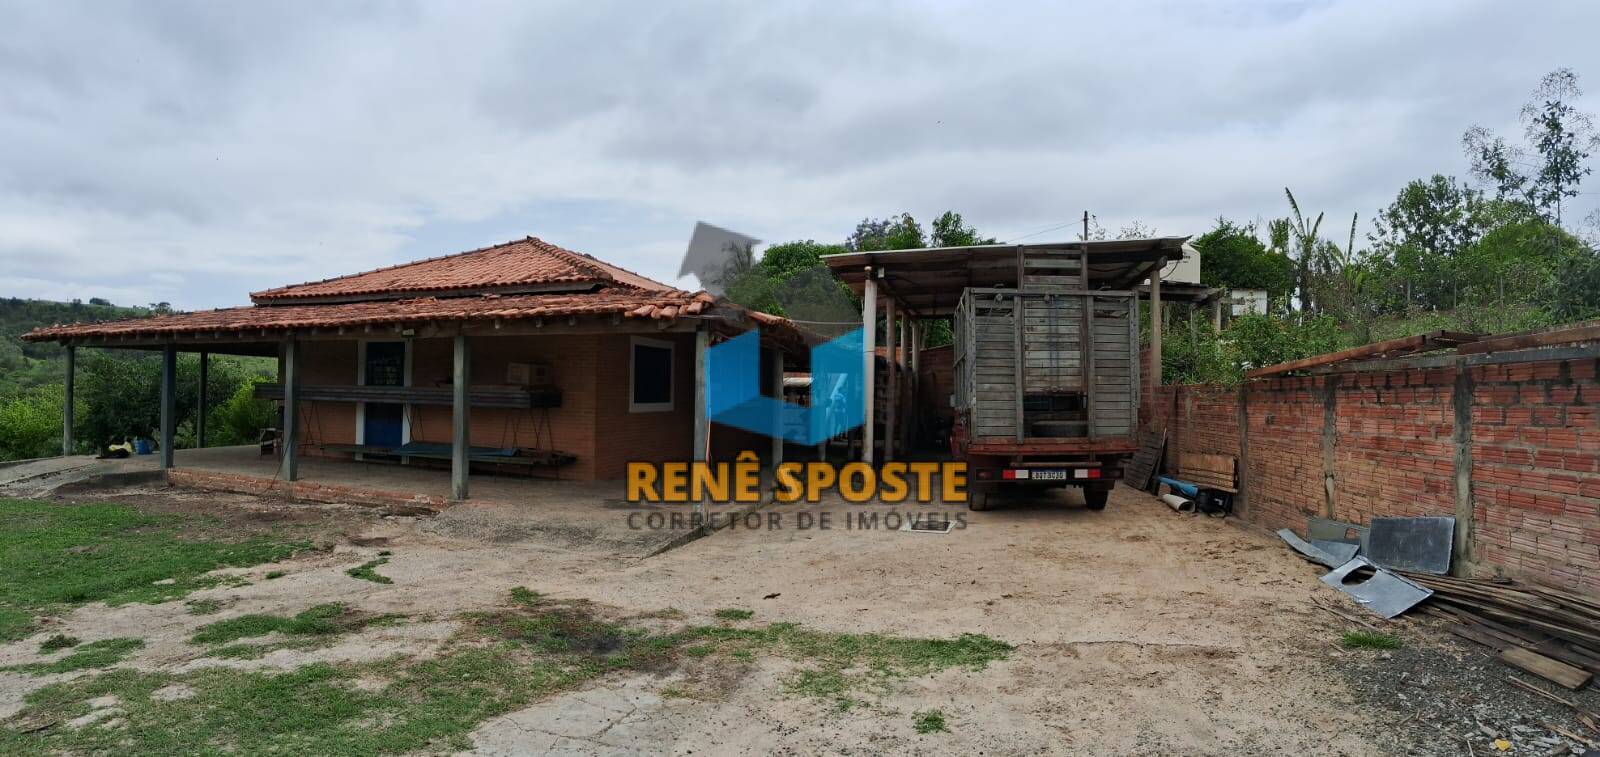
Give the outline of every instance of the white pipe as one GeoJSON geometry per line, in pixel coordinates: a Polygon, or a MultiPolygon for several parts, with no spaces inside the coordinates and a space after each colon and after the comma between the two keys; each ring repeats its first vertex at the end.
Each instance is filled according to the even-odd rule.
{"type": "Polygon", "coordinates": [[[1168,493],[1160,495],[1160,499],[1176,512],[1182,513],[1195,512],[1195,503],[1191,500],[1175,494],[1168,493]]]}

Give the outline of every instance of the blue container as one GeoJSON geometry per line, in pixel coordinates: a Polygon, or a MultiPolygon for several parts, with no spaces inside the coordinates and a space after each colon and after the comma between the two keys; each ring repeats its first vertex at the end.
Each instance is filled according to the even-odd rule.
{"type": "Polygon", "coordinates": [[[152,454],[153,448],[151,441],[144,439],[135,439],[133,443],[135,453],[139,455],[145,455],[152,454]]]}

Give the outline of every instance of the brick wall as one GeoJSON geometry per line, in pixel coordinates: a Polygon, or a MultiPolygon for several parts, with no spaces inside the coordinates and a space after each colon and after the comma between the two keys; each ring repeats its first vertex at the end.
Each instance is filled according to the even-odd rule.
{"type": "MultiPolygon", "coordinates": [[[[1247,383],[1243,391],[1248,416],[1241,516],[1268,529],[1290,527],[1302,532],[1308,514],[1367,524],[1373,516],[1457,515],[1456,372],[1455,367],[1263,379],[1247,383]]],[[[1511,574],[1585,592],[1600,593],[1600,388],[1595,358],[1470,367],[1470,489],[1473,511],[1467,555],[1475,572],[1511,574]]],[[[1168,427],[1168,468],[1176,468],[1177,451],[1241,455],[1237,387],[1165,386],[1154,390],[1142,411],[1146,422],[1168,427]]]]}

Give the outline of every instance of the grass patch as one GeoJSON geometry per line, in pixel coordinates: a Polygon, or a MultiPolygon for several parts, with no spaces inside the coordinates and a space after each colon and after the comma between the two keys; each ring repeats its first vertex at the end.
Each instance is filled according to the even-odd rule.
{"type": "Polygon", "coordinates": [[[341,603],[331,603],[312,607],[291,617],[262,614],[251,614],[209,624],[198,629],[190,641],[199,644],[218,644],[277,633],[287,636],[325,636],[359,630],[380,621],[395,618],[389,615],[372,615],[354,611],[341,603]]]}
{"type": "Polygon", "coordinates": [[[60,634],[56,634],[43,641],[39,648],[39,652],[43,654],[61,650],[77,646],[80,642],[78,638],[60,634]]]}
{"type": "Polygon", "coordinates": [[[200,616],[214,614],[222,609],[223,605],[221,601],[213,599],[197,599],[185,602],[186,609],[189,614],[200,616]]]}
{"type": "Polygon", "coordinates": [[[204,574],[222,567],[244,567],[285,559],[307,544],[278,542],[258,538],[229,542],[182,538],[184,525],[205,520],[199,516],[146,515],[129,506],[105,504],[70,505],[0,498],[0,641],[19,639],[34,632],[34,616],[100,600],[114,606],[134,602],[156,603],[174,599],[217,582],[204,574]],[[156,584],[171,578],[172,584],[156,584]]]}
{"type": "Polygon", "coordinates": [[[388,557],[380,557],[346,571],[348,576],[381,584],[392,584],[393,580],[376,572],[376,568],[389,562],[388,557]]]}
{"type": "Polygon", "coordinates": [[[50,662],[13,666],[6,669],[38,675],[64,673],[88,669],[103,668],[120,662],[133,652],[145,646],[143,640],[128,638],[114,638],[89,643],[81,646],[75,652],[60,659],[50,662]]]}
{"type": "Polygon", "coordinates": [[[731,621],[735,621],[748,620],[754,616],[754,612],[748,609],[730,608],[726,608],[715,611],[714,615],[719,619],[731,621]]]}
{"type": "Polygon", "coordinates": [[[513,602],[524,606],[531,607],[536,606],[544,601],[544,597],[538,592],[520,586],[510,589],[510,595],[513,602]]]}
{"type": "Polygon", "coordinates": [[[273,580],[284,577],[288,572],[281,570],[275,570],[267,573],[263,576],[267,580],[273,580]]]}
{"type": "Polygon", "coordinates": [[[1342,634],[1341,641],[1346,648],[1357,649],[1374,649],[1389,650],[1401,648],[1402,644],[1400,638],[1392,634],[1373,631],[1350,631],[1342,634]]]}
{"type": "MultiPolygon", "coordinates": [[[[25,722],[75,718],[89,712],[88,699],[117,695],[126,728],[49,728],[26,734],[0,723],[0,754],[378,754],[451,752],[471,746],[467,735],[484,720],[512,711],[615,670],[659,671],[673,665],[714,664],[718,655],[776,654],[806,662],[806,674],[793,681],[795,693],[855,705],[852,693],[866,676],[895,677],[925,673],[955,665],[980,667],[1009,653],[1010,646],[979,635],[944,641],[816,632],[781,623],[758,629],[699,627],[660,635],[599,617],[587,603],[554,601],[519,592],[501,609],[461,616],[464,627],[437,657],[421,660],[398,658],[372,663],[313,664],[288,672],[209,668],[178,674],[116,669],[91,678],[46,686],[26,696],[25,722]],[[151,692],[179,682],[195,692],[187,699],[152,699],[151,692]]],[[[275,632],[296,619],[277,618],[272,622],[207,626],[214,638],[249,638],[243,634],[272,625],[275,632]]],[[[311,629],[333,619],[325,609],[302,622],[311,629]]],[[[284,641],[313,640],[326,636],[310,635],[284,641]]],[[[663,696],[693,695],[680,688],[663,696]]],[[[232,655],[255,653],[221,647],[232,655]]]]}
{"type": "Polygon", "coordinates": [[[927,734],[939,732],[948,732],[945,716],[939,709],[916,712],[913,717],[913,725],[918,734],[927,734]]]}
{"type": "Polygon", "coordinates": [[[1015,647],[983,635],[964,634],[955,639],[926,639],[893,637],[871,634],[827,633],[808,630],[789,623],[775,623],[759,629],[743,629],[724,626],[694,628],[686,634],[702,644],[712,644],[733,659],[748,660],[760,654],[776,655],[807,664],[784,682],[788,694],[832,701],[842,710],[860,704],[859,693],[889,693],[898,679],[924,675],[952,667],[981,670],[990,662],[1006,658],[1015,647]]]}

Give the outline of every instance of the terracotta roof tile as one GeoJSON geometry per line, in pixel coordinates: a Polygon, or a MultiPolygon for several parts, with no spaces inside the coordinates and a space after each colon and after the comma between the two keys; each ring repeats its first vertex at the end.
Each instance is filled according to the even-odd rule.
{"type": "Polygon", "coordinates": [[[270,304],[313,298],[322,299],[422,292],[443,292],[465,290],[490,290],[523,286],[571,284],[577,289],[587,284],[654,292],[673,292],[674,288],[587,255],[562,248],[531,236],[524,239],[484,248],[318,281],[260,291],[250,295],[255,303],[270,304]]]}
{"type": "Polygon", "coordinates": [[[80,338],[142,337],[252,330],[284,331],[293,329],[350,327],[423,321],[506,320],[575,315],[618,314],[630,318],[668,320],[681,316],[698,315],[717,302],[710,294],[673,290],[650,292],[633,290],[611,290],[602,292],[408,299],[391,301],[239,307],[93,324],[61,325],[37,328],[22,337],[28,342],[80,338]]]}

